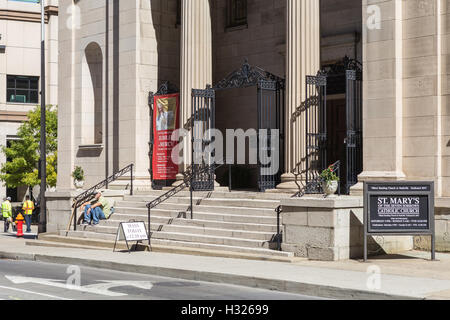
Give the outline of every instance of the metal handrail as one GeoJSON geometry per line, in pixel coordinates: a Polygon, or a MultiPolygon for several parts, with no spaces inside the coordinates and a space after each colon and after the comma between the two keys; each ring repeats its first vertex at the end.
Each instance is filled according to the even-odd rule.
{"type": "Polygon", "coordinates": [[[283,211],[283,206],[281,205],[275,209],[275,211],[277,214],[277,236],[276,234],[277,242],[277,249],[278,251],[282,251],[281,243],[282,241],[281,221],[281,219],[280,217],[283,211]]]}
{"type": "MultiPolygon", "coordinates": [[[[291,197],[293,198],[302,197],[306,195],[307,194],[320,194],[320,190],[318,193],[317,188],[320,187],[321,189],[322,178],[319,176],[306,184],[308,185],[305,186],[291,197]]],[[[334,163],[328,167],[333,169],[333,170],[339,178],[341,181],[341,171],[340,169],[341,165],[341,161],[338,161],[334,163]]],[[[338,188],[338,195],[341,196],[341,185],[339,181],[338,188]]]]}
{"type": "MultiPolygon", "coordinates": [[[[183,173],[184,178],[183,181],[180,185],[173,187],[173,188],[154,200],[148,203],[146,206],[148,210],[148,236],[149,246],[151,246],[151,209],[153,209],[159,205],[182,191],[188,187],[190,187],[190,205],[189,210],[191,213],[191,219],[193,219],[193,190],[192,185],[194,173],[192,172],[192,166],[187,171],[183,173]]],[[[221,164],[214,163],[216,164],[206,166],[200,170],[195,172],[197,174],[202,174],[216,170],[225,164],[225,161],[221,164]]]]}
{"type": "Polygon", "coordinates": [[[67,232],[70,230],[72,222],[74,223],[74,231],[76,231],[78,218],[77,215],[77,211],[82,204],[93,199],[97,191],[109,185],[110,183],[115,181],[129,172],[131,173],[130,178],[130,195],[133,195],[134,188],[133,185],[133,172],[134,164],[131,164],[126,167],[120,170],[111,176],[89,189],[79,195],[73,199],[73,203],[72,206],[73,210],[71,218],[69,220],[69,224],[67,228],[67,232]]]}

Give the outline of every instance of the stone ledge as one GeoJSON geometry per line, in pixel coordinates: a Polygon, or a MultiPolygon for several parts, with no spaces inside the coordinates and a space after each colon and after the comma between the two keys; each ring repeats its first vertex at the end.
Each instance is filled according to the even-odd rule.
{"type": "Polygon", "coordinates": [[[340,197],[335,196],[326,198],[313,197],[293,198],[281,200],[281,203],[283,206],[309,208],[320,208],[331,209],[358,208],[363,208],[363,198],[355,196],[342,196],[340,197]]]}

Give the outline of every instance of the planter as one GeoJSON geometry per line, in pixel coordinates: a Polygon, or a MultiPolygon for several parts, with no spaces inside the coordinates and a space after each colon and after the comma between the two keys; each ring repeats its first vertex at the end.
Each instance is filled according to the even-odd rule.
{"type": "Polygon", "coordinates": [[[77,189],[82,189],[84,186],[84,181],[74,180],[74,185],[76,188],[77,189]]]}
{"type": "Polygon", "coordinates": [[[339,181],[331,181],[327,182],[323,182],[322,184],[323,190],[325,195],[328,196],[335,194],[337,192],[339,184],[339,181]]]}

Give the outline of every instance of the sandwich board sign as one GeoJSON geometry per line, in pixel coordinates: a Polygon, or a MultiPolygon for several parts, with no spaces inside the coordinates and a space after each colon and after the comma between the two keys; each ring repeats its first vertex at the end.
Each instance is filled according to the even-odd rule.
{"type": "Polygon", "coordinates": [[[364,261],[367,261],[368,250],[367,240],[368,236],[412,236],[427,235],[431,236],[431,250],[432,260],[435,260],[435,227],[434,208],[435,204],[434,193],[434,182],[364,182],[364,261]]]}
{"type": "Polygon", "coordinates": [[[146,227],[144,222],[129,222],[125,223],[120,223],[117,233],[113,252],[115,252],[116,246],[118,241],[125,240],[127,245],[128,250],[130,253],[130,248],[127,242],[136,242],[136,244],[141,241],[148,240],[148,235],[146,227]]]}

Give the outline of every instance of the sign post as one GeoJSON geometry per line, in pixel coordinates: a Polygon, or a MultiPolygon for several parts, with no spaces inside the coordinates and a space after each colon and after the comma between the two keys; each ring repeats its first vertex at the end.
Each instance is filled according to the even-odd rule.
{"type": "Polygon", "coordinates": [[[368,254],[368,236],[375,236],[386,235],[393,236],[408,236],[429,235],[431,238],[431,259],[435,261],[435,249],[434,186],[434,182],[364,182],[364,261],[367,262],[368,254]]]}
{"type": "Polygon", "coordinates": [[[117,233],[114,247],[113,252],[115,252],[116,248],[117,242],[121,240],[125,240],[128,248],[128,252],[131,253],[131,251],[128,242],[136,242],[136,246],[140,241],[148,240],[148,235],[146,227],[144,222],[130,222],[126,223],[120,223],[117,233]]]}

